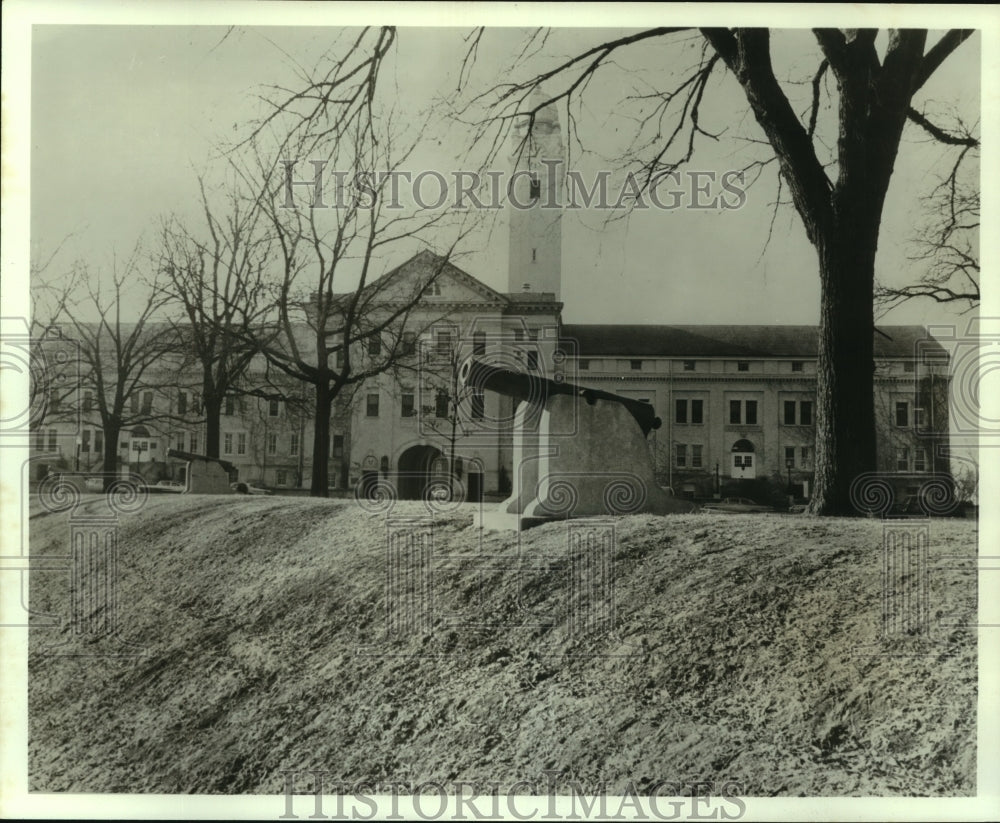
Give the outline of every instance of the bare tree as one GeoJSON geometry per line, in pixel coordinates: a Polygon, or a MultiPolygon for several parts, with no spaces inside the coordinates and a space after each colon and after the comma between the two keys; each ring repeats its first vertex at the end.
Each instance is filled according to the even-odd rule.
{"type": "Polygon", "coordinates": [[[420,410],[422,432],[438,439],[445,448],[449,478],[458,477],[457,448],[459,441],[469,433],[475,420],[484,418],[483,392],[467,386],[461,381],[461,367],[474,350],[471,345],[456,328],[448,337],[422,341],[420,376],[421,380],[420,393],[429,392],[428,402],[422,402],[420,410]]]}
{"type": "Polygon", "coordinates": [[[914,298],[929,299],[939,303],[964,303],[968,312],[980,303],[980,263],[979,254],[980,192],[978,182],[978,162],[965,162],[978,160],[978,139],[960,123],[953,133],[966,140],[948,173],[924,200],[923,205],[927,217],[913,242],[917,251],[909,258],[924,270],[917,281],[900,285],[882,281],[877,285],[876,298],[885,311],[914,298]]]}
{"type": "MultiPolygon", "coordinates": [[[[766,29],[705,28],[697,31],[703,41],[698,63],[680,80],[655,89],[645,97],[655,105],[640,123],[649,127],[634,154],[647,188],[692,159],[698,140],[718,139],[721,129],[710,130],[700,116],[710,77],[719,68],[729,68],[766,140],[774,159],[818,258],[821,298],[817,393],[816,483],[810,509],[814,514],[854,515],[849,490],[855,476],[874,469],[876,442],[872,372],[874,361],[874,267],[883,207],[905,125],[911,121],[942,143],[961,144],[962,138],[938,127],[913,106],[916,96],[943,63],[974,32],[951,29],[928,48],[925,30],[890,30],[883,50],[876,46],[877,30],[815,29],[816,64],[800,81],[812,86],[812,104],[797,113],[772,64],[772,33],[766,29]],[[824,149],[817,127],[827,73],[836,80],[835,152],[824,149]]],[[[597,72],[616,63],[625,49],[643,41],[689,39],[695,30],[657,28],[602,42],[525,80],[497,84],[476,99],[489,109],[479,136],[498,152],[513,121],[527,115],[530,133],[536,114],[552,101],[565,101],[570,134],[577,134],[571,101],[579,101],[597,72]],[[532,93],[543,83],[560,88],[541,102],[532,102],[532,93]]],[[[473,35],[462,77],[480,44],[481,30],[473,35]]],[[[547,35],[537,32],[521,54],[531,51],[547,35]]]]}
{"type": "Polygon", "coordinates": [[[175,330],[168,324],[155,321],[167,298],[157,286],[143,281],[139,265],[139,247],[125,261],[113,260],[106,278],[83,269],[80,276],[87,294],[68,313],[82,362],[81,391],[92,391],[94,404],[103,432],[103,465],[105,488],[110,485],[118,464],[118,441],[122,430],[171,417],[168,409],[154,407],[153,400],[164,381],[175,382],[176,376],[163,372],[168,357],[177,354],[179,347],[175,330]],[[131,314],[134,308],[136,320],[125,320],[123,314],[131,314]]]}
{"type": "Polygon", "coordinates": [[[252,199],[244,198],[234,186],[229,190],[221,207],[212,207],[203,179],[199,178],[203,224],[198,230],[190,230],[176,218],[166,220],[162,228],[158,267],[163,276],[163,292],[169,303],[180,310],[180,319],[173,321],[176,331],[187,343],[187,351],[200,376],[201,409],[195,409],[196,414],[203,413],[206,427],[205,455],[219,458],[221,415],[226,396],[235,390],[255,353],[247,343],[247,331],[262,318],[269,308],[266,269],[271,260],[271,238],[266,231],[265,216],[252,199]]]}
{"type": "Polygon", "coordinates": [[[38,431],[49,417],[74,396],[77,390],[75,381],[63,379],[63,370],[53,357],[51,362],[48,356],[56,353],[62,337],[62,325],[75,298],[79,279],[79,267],[75,265],[55,271],[53,265],[69,237],[66,237],[51,253],[33,258],[30,264],[29,294],[31,313],[29,324],[30,350],[30,371],[29,400],[31,413],[31,426],[38,431]]]}
{"type": "Polygon", "coordinates": [[[398,171],[420,139],[419,132],[402,147],[392,111],[379,108],[377,88],[382,64],[396,36],[392,29],[364,30],[312,75],[303,75],[307,93],[272,90],[280,99],[240,148],[252,147],[252,166],[245,174],[261,191],[259,202],[272,230],[278,270],[273,315],[252,334],[254,346],[275,368],[312,386],[314,396],[312,496],[327,496],[331,414],[335,401],[350,387],[401,366],[409,355],[405,331],[421,333],[420,322],[431,323],[422,299],[446,267],[463,232],[449,232],[445,249],[422,255],[413,266],[377,277],[378,269],[390,254],[420,247],[443,237],[452,217],[445,211],[398,208],[393,173],[398,171]],[[307,207],[294,204],[293,179],[305,167],[320,175],[327,166],[337,170],[350,170],[351,191],[338,176],[329,206],[314,185],[307,207]],[[260,145],[275,134],[279,162],[267,159],[260,145]]]}

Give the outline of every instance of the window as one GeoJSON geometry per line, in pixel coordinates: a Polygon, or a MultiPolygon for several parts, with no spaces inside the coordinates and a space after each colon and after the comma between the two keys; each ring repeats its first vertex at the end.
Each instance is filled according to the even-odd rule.
{"type": "Polygon", "coordinates": [[[442,356],[446,356],[450,354],[452,345],[452,336],[450,332],[439,332],[437,336],[437,353],[442,356]]]}
{"type": "Polygon", "coordinates": [[[485,397],[483,392],[477,390],[472,393],[471,398],[471,415],[473,420],[482,420],[485,415],[485,397]]]}
{"type": "Polygon", "coordinates": [[[696,368],[696,361],[690,360],[684,360],[683,363],[683,371],[694,371],[696,368]]]}
{"type": "Polygon", "coordinates": [[[276,485],[281,486],[286,485],[287,481],[287,474],[285,470],[276,470],[275,481],[276,485]]]}
{"type": "Polygon", "coordinates": [[[800,452],[801,459],[801,463],[804,467],[809,461],[811,456],[810,453],[810,447],[806,446],[802,446],[800,452]]]}
{"type": "Polygon", "coordinates": [[[233,437],[232,433],[224,433],[223,452],[225,454],[233,454],[233,437]]]}
{"type": "Polygon", "coordinates": [[[369,338],[368,345],[368,353],[372,356],[379,356],[382,350],[381,339],[379,335],[374,334],[369,338]]]}
{"type": "Polygon", "coordinates": [[[812,425],[812,401],[800,401],[800,425],[812,425]]]}
{"type": "Polygon", "coordinates": [[[292,456],[297,456],[299,453],[299,446],[300,446],[298,433],[293,433],[290,435],[290,439],[289,454],[292,456]]]}
{"type": "Polygon", "coordinates": [[[197,453],[198,445],[198,435],[195,433],[191,433],[189,441],[189,451],[193,453],[197,453]]]}
{"type": "Polygon", "coordinates": [[[202,410],[201,395],[194,391],[192,399],[192,409],[195,413],[200,414],[202,410]]]}
{"type": "Polygon", "coordinates": [[[925,427],[925,409],[916,406],[913,410],[913,418],[914,426],[919,429],[925,427]]]}
{"type": "Polygon", "coordinates": [[[409,355],[414,353],[416,349],[416,334],[413,332],[404,332],[402,336],[402,355],[409,355]]]}
{"type": "Polygon", "coordinates": [[[730,424],[737,424],[756,425],[758,404],[757,400],[730,400],[730,424]]]}
{"type": "Polygon", "coordinates": [[[414,394],[411,392],[406,392],[401,394],[401,415],[403,418],[416,416],[416,411],[414,401],[414,394]]]}
{"type": "Polygon", "coordinates": [[[793,361],[791,364],[791,372],[803,372],[803,361],[793,361]]]}
{"type": "Polygon", "coordinates": [[[786,468],[790,462],[793,466],[795,461],[795,446],[785,446],[785,454],[786,468]]]}
{"type": "Polygon", "coordinates": [[[478,356],[485,355],[486,351],[486,336],[484,332],[476,332],[473,336],[473,355],[478,356]]]}
{"type": "Polygon", "coordinates": [[[906,373],[913,373],[915,369],[915,364],[911,361],[906,361],[903,365],[903,371],[906,373]]]}
{"type": "Polygon", "coordinates": [[[233,416],[235,407],[234,398],[231,396],[226,396],[224,404],[224,414],[227,416],[233,416]]]}
{"type": "Polygon", "coordinates": [[[908,453],[908,449],[904,447],[897,448],[896,457],[896,467],[898,471],[908,471],[909,467],[908,453]]]}
{"type": "Polygon", "coordinates": [[[630,370],[642,370],[642,360],[630,360],[630,370]]]}
{"type": "Polygon", "coordinates": [[[703,400],[699,399],[675,399],[675,422],[680,423],[703,424],[703,400]],[[690,408],[690,417],[687,415],[690,408]]]}
{"type": "Polygon", "coordinates": [[[675,444],[676,464],[677,467],[686,467],[686,462],[687,448],[686,444],[675,444]]]}
{"type": "Polygon", "coordinates": [[[177,401],[177,411],[179,415],[183,415],[187,413],[188,401],[188,397],[186,391],[179,391],[177,401]]]}
{"type": "Polygon", "coordinates": [[[812,425],[812,401],[803,401],[785,400],[783,403],[783,423],[786,425],[812,425]],[[796,417],[796,410],[798,410],[798,417],[796,417]]]}
{"type": "Polygon", "coordinates": [[[927,458],[926,451],[923,447],[916,450],[914,460],[914,471],[919,472],[925,472],[927,469],[927,458]]]}
{"type": "Polygon", "coordinates": [[[81,451],[85,453],[90,453],[90,446],[91,432],[88,430],[83,430],[82,433],[81,451]]]}
{"type": "Polygon", "coordinates": [[[579,370],[584,371],[590,369],[590,359],[580,359],[578,362],[578,366],[579,370]]]}
{"type": "Polygon", "coordinates": [[[737,365],[738,371],[745,372],[749,371],[749,361],[739,361],[737,365]]]}
{"type": "Polygon", "coordinates": [[[57,429],[50,429],[48,435],[48,451],[53,452],[57,451],[57,429]]]}
{"type": "Polygon", "coordinates": [[[142,414],[150,414],[152,410],[153,398],[153,393],[148,391],[143,393],[142,400],[142,414]]]}
{"type": "Polygon", "coordinates": [[[101,453],[104,447],[103,434],[103,430],[97,429],[94,433],[94,449],[95,453],[101,453]]]}
{"type": "Polygon", "coordinates": [[[341,459],[343,457],[344,449],[344,436],[335,434],[332,439],[332,456],[337,459],[341,459]]]}
{"type": "Polygon", "coordinates": [[[796,421],[796,401],[792,400],[787,400],[783,402],[784,414],[784,425],[795,425],[796,421]]]}
{"type": "Polygon", "coordinates": [[[367,395],[366,404],[366,417],[379,417],[379,394],[375,393],[371,393],[367,395]]]}
{"type": "Polygon", "coordinates": [[[43,430],[39,430],[36,434],[36,441],[35,446],[38,451],[45,451],[45,433],[43,430]]]}
{"type": "Polygon", "coordinates": [[[897,427],[907,427],[909,423],[908,403],[904,401],[900,401],[895,403],[895,422],[897,427]]]}
{"type": "Polygon", "coordinates": [[[269,402],[268,413],[269,417],[279,417],[279,400],[275,399],[270,399],[269,402]]]}
{"type": "Polygon", "coordinates": [[[692,457],[691,464],[692,468],[701,468],[703,464],[702,461],[702,457],[703,445],[692,445],[692,457]]]}
{"type": "Polygon", "coordinates": [[[513,331],[514,337],[514,341],[519,342],[523,341],[524,337],[524,333],[523,329],[519,328],[515,328],[513,331]]]}
{"type": "Polygon", "coordinates": [[[237,455],[245,455],[247,447],[247,434],[242,432],[237,434],[237,455]]]}
{"type": "Polygon", "coordinates": [[[132,414],[138,414],[140,406],[140,399],[138,393],[133,393],[130,398],[130,410],[132,414]]]}
{"type": "Polygon", "coordinates": [[[90,413],[92,409],[92,392],[88,390],[84,391],[83,406],[83,413],[90,413]]]}
{"type": "Polygon", "coordinates": [[[340,369],[344,367],[345,361],[345,354],[342,348],[335,351],[335,368],[340,369]]]}
{"type": "Polygon", "coordinates": [[[538,370],[538,351],[527,351],[527,368],[530,370],[538,370]]]}
{"type": "Polygon", "coordinates": [[[269,455],[273,455],[277,453],[277,435],[273,433],[269,433],[267,437],[267,452],[269,455]]]}
{"type": "Polygon", "coordinates": [[[447,418],[449,415],[449,395],[445,392],[439,390],[436,394],[435,403],[435,415],[439,418],[447,418]]]}

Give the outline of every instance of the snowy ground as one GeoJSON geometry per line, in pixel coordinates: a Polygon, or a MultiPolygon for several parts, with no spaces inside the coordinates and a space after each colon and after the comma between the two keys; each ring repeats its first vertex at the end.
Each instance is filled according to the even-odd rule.
{"type": "MultiPolygon", "coordinates": [[[[31,607],[61,617],[62,627],[33,629],[29,662],[30,784],[33,791],[200,793],[281,793],[283,772],[321,769],[348,781],[537,781],[542,769],[556,769],[588,786],[648,788],[661,781],[736,781],[747,795],[970,795],[975,793],[976,663],[975,586],[976,523],[962,520],[911,521],[894,529],[929,534],[925,630],[908,634],[897,620],[915,610],[917,600],[883,599],[883,522],[768,515],[637,516],[613,520],[614,542],[590,542],[590,554],[569,553],[567,523],[552,523],[515,536],[476,532],[468,505],[433,518],[417,503],[398,504],[387,520],[350,502],[273,497],[155,496],[138,514],[121,516],[116,575],[118,638],[99,638],[72,617],[70,572],[33,572],[31,607]],[[434,554],[412,554],[387,577],[387,546],[431,545],[434,554]],[[395,581],[417,575],[424,587],[397,591],[395,581]]],[[[71,517],[32,509],[31,550],[34,557],[68,555],[71,517]]],[[[892,571],[900,593],[914,590],[920,567],[892,571]]],[[[108,512],[102,497],[89,497],[73,516],[108,512]]]]}

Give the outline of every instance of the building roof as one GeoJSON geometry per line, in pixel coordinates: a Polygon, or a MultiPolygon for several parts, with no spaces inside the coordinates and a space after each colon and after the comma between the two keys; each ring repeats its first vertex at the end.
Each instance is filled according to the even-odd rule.
{"type": "MultiPolygon", "coordinates": [[[[818,352],[818,327],[782,325],[611,325],[569,324],[562,327],[561,347],[563,351],[584,357],[607,356],[689,357],[792,357],[815,358],[818,352]]],[[[945,349],[920,325],[878,326],[874,341],[875,357],[915,357],[917,349],[937,357],[948,357],[945,349]]]]}

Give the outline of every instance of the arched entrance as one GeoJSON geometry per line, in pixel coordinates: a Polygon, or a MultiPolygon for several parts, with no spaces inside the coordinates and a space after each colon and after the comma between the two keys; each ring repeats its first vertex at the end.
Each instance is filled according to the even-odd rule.
{"type": "Polygon", "coordinates": [[[740,439],[735,442],[731,449],[731,477],[735,479],[755,479],[756,473],[755,446],[750,440],[740,439]]]}
{"type": "Polygon", "coordinates": [[[435,461],[443,457],[442,451],[432,446],[426,445],[416,445],[405,450],[400,456],[397,463],[398,473],[397,487],[400,499],[422,499],[426,486],[433,477],[435,461]]]}

